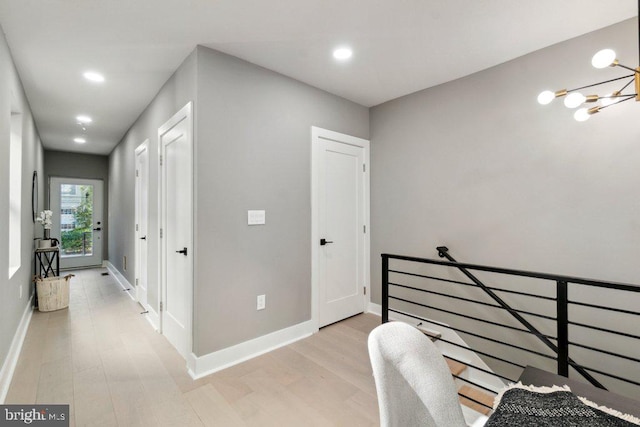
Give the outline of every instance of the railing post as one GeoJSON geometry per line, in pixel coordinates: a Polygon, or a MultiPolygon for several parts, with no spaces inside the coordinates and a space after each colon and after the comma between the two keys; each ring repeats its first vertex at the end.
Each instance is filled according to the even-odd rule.
{"type": "Polygon", "coordinates": [[[389,259],[387,254],[382,254],[382,292],[381,303],[382,309],[381,311],[382,323],[387,323],[389,319],[389,315],[388,311],[389,307],[389,303],[388,299],[389,293],[389,274],[388,269],[389,263],[389,259]]]}
{"type": "Polygon", "coordinates": [[[566,281],[557,281],[557,342],[558,346],[557,359],[557,367],[558,375],[569,377],[569,354],[568,343],[569,339],[568,326],[568,285],[566,281]]]}

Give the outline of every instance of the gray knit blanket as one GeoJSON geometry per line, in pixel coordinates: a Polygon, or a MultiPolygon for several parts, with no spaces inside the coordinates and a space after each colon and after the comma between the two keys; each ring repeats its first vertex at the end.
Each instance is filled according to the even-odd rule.
{"type": "Polygon", "coordinates": [[[484,427],[510,427],[514,426],[525,427],[553,427],[557,426],[568,427],[636,427],[640,425],[640,419],[593,403],[572,393],[568,386],[560,387],[533,387],[516,384],[507,388],[497,397],[494,411],[484,427]]]}

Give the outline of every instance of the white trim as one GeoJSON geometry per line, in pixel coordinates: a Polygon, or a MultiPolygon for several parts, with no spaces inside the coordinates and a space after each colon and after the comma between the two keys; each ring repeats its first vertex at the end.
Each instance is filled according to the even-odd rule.
{"type": "MultiPolygon", "coordinates": [[[[137,302],[136,298],[134,295],[135,289],[128,281],[115,267],[110,261],[107,260],[103,262],[104,267],[108,270],[121,287],[125,290],[129,289],[127,292],[128,295],[132,300],[137,302]]],[[[142,308],[148,311],[145,317],[152,327],[157,331],[159,330],[159,317],[157,312],[151,308],[152,307],[148,304],[145,306],[140,304],[142,308]]]]}
{"type": "Polygon", "coordinates": [[[381,317],[382,309],[381,305],[369,301],[367,308],[367,312],[381,317]]]}
{"type": "Polygon", "coordinates": [[[193,379],[197,379],[245,361],[294,342],[310,336],[314,333],[314,323],[310,320],[236,345],[199,357],[192,353],[188,359],[188,372],[193,379]]]}
{"type": "Polygon", "coordinates": [[[124,290],[127,291],[128,296],[134,301],[136,301],[135,296],[134,298],[133,292],[131,292],[134,288],[128,281],[116,268],[108,259],[105,263],[107,269],[124,290]]]}
{"type": "Polygon", "coordinates": [[[159,332],[160,319],[159,316],[158,312],[153,309],[148,303],[144,308],[144,309],[149,312],[144,316],[147,320],[155,330],[159,332]]]}
{"type": "Polygon", "coordinates": [[[360,138],[317,127],[312,125],[311,130],[311,258],[311,279],[312,291],[311,306],[312,316],[311,320],[314,326],[314,332],[319,331],[319,287],[318,258],[319,249],[318,244],[320,238],[319,234],[317,212],[319,201],[319,187],[318,177],[319,159],[317,153],[317,141],[321,139],[328,139],[363,148],[364,152],[364,160],[366,167],[364,173],[364,223],[366,230],[364,237],[364,284],[367,290],[364,296],[364,308],[368,309],[371,300],[370,271],[370,237],[371,233],[370,214],[370,141],[360,138]]]}
{"type": "Polygon", "coordinates": [[[5,361],[0,370],[0,404],[4,404],[18,361],[26,335],[33,313],[32,302],[33,294],[28,300],[20,322],[14,336],[5,361]]]}

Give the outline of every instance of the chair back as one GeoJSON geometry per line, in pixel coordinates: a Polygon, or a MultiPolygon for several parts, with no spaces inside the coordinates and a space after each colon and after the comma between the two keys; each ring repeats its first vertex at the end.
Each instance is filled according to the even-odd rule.
{"type": "Polygon", "coordinates": [[[435,345],[422,333],[410,325],[400,322],[389,322],[376,327],[370,334],[368,340],[369,353],[376,385],[380,414],[381,427],[466,427],[453,378],[442,355],[435,345]]]}

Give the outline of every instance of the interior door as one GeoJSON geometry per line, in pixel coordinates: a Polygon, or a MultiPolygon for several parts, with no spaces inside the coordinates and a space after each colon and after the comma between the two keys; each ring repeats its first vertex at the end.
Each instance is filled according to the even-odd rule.
{"type": "Polygon", "coordinates": [[[60,269],[82,268],[102,265],[102,247],[103,213],[102,209],[103,193],[103,180],[51,177],[50,182],[49,206],[53,213],[53,220],[51,236],[60,240],[60,269]]]}
{"type": "Polygon", "coordinates": [[[193,283],[192,285],[193,269],[192,220],[193,216],[192,197],[192,125],[191,104],[188,104],[159,129],[159,137],[161,153],[161,209],[162,295],[161,326],[162,332],[185,358],[191,350],[191,327],[193,283]]]}
{"type": "Polygon", "coordinates": [[[136,227],[135,231],[136,243],[136,297],[141,306],[147,309],[147,287],[148,265],[148,157],[148,142],[146,141],[136,149],[135,154],[136,171],[135,190],[135,207],[136,227]]]}
{"type": "Polygon", "coordinates": [[[365,226],[368,218],[366,184],[365,147],[359,144],[366,141],[332,132],[326,131],[326,135],[314,138],[314,148],[317,198],[316,202],[317,239],[314,243],[317,247],[318,305],[318,326],[321,327],[365,311],[364,289],[367,283],[366,271],[367,243],[365,226]]]}

